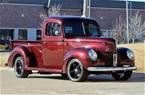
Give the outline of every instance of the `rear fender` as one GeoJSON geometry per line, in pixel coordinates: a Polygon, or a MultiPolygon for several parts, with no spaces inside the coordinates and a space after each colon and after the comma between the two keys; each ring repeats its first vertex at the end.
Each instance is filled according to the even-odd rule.
{"type": "Polygon", "coordinates": [[[81,61],[85,69],[87,69],[87,67],[89,67],[91,61],[90,60],[88,54],[88,49],[84,48],[77,48],[75,49],[74,49],[68,52],[64,55],[64,62],[63,69],[63,73],[66,73],[67,71],[67,66],[70,60],[74,58],[75,58],[81,61]]]}
{"type": "Polygon", "coordinates": [[[24,46],[19,46],[15,48],[11,53],[8,59],[8,66],[13,67],[14,65],[14,61],[17,56],[22,56],[23,60],[25,64],[25,68],[27,68],[29,65],[30,52],[28,48],[24,46]]]}

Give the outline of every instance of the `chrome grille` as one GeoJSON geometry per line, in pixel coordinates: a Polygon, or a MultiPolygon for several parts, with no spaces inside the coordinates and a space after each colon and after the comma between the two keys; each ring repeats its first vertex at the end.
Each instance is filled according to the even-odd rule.
{"type": "Polygon", "coordinates": [[[116,67],[117,65],[117,54],[113,54],[113,66],[116,67]]]}

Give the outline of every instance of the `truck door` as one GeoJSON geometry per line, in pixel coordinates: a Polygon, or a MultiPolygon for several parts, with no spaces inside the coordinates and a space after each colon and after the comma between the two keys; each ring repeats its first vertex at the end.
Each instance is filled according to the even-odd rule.
{"type": "Polygon", "coordinates": [[[43,64],[45,68],[56,69],[60,69],[62,68],[63,60],[63,38],[61,29],[61,25],[57,23],[51,22],[50,22],[46,24],[45,34],[43,41],[42,47],[43,49],[42,48],[43,52],[43,59],[44,63],[43,64]]]}

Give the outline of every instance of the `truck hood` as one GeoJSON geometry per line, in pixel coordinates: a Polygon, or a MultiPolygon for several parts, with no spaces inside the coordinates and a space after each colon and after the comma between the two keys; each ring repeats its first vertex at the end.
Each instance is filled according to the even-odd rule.
{"type": "Polygon", "coordinates": [[[77,48],[92,48],[96,50],[96,51],[109,52],[115,52],[116,51],[116,47],[115,40],[111,38],[68,38],[70,39],[65,39],[66,45],[68,48],[68,49],[77,48]]]}

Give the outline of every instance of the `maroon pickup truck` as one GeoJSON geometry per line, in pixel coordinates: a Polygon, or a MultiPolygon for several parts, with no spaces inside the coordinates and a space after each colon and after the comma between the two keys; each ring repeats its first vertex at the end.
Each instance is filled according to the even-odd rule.
{"type": "Polygon", "coordinates": [[[21,78],[25,78],[29,76],[28,75],[33,73],[34,71],[41,74],[54,74],[52,73],[61,74],[63,78],[64,77],[68,77],[71,81],[76,81],[74,82],[82,81],[86,80],[89,74],[112,74],[113,78],[116,80],[126,80],[130,78],[132,74],[132,71],[136,69],[134,61],[134,54],[131,49],[125,48],[117,48],[116,46],[116,42],[114,39],[110,38],[103,38],[101,31],[100,31],[98,23],[95,20],[87,18],[77,17],[50,17],[43,22],[43,26],[41,30],[42,31],[41,40],[39,41],[13,41],[12,44],[13,50],[10,55],[8,61],[8,66],[13,67],[14,67],[14,71],[17,77],[21,78]]]}

